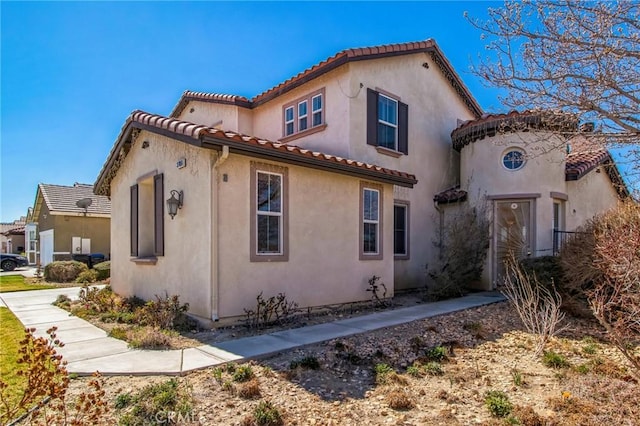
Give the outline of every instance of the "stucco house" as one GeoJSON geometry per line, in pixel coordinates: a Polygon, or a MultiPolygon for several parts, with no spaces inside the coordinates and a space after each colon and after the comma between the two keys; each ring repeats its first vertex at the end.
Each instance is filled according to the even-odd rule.
{"type": "Polygon", "coordinates": [[[10,253],[19,254],[24,252],[25,248],[24,229],[26,217],[22,216],[21,218],[12,222],[0,223],[0,252],[5,253],[10,253]]]}
{"type": "MultiPolygon", "coordinates": [[[[555,194],[550,199],[565,199],[564,209],[580,201],[566,186],[589,183],[586,171],[573,184],[565,180],[565,161],[548,167],[560,168],[560,184],[535,186],[535,181],[511,179],[512,188],[497,187],[493,175],[503,160],[488,141],[460,139],[465,130],[479,128],[490,121],[433,40],[344,50],[251,99],[239,96],[186,91],[168,117],[136,110],[127,119],[94,185],[95,192],[112,200],[112,288],[120,293],[149,299],[164,293],[179,294],[195,316],[213,320],[240,316],[255,304],[256,295],[284,293],[302,307],[368,300],[367,281],[375,274],[388,286],[388,294],[425,285],[425,266],[437,256],[433,241],[438,232],[440,204],[473,201],[472,194],[483,193],[500,209],[502,200],[520,199],[513,194],[555,194]],[[170,203],[181,206],[169,216],[167,210],[170,203]]],[[[493,273],[486,273],[484,288],[492,288],[493,273]]],[[[533,158],[522,171],[532,170],[533,158]]]]}
{"type": "Polygon", "coordinates": [[[433,200],[442,207],[441,211],[444,216],[451,215],[459,202],[476,205],[485,200],[491,217],[491,241],[483,278],[484,288],[492,288],[499,282],[505,257],[510,250],[522,257],[534,257],[557,254],[564,239],[590,218],[611,208],[620,200],[629,196],[629,192],[609,152],[590,140],[594,128],[588,124],[581,126],[569,115],[537,111],[512,112],[505,114],[485,114],[481,118],[461,123],[451,134],[452,148],[460,154],[460,185],[435,195],[433,200]]]}
{"type": "Polygon", "coordinates": [[[103,253],[107,258],[111,252],[110,237],[110,225],[111,203],[107,196],[94,195],[92,185],[76,183],[72,186],[39,183],[33,207],[29,212],[25,229],[26,254],[30,261],[39,262],[42,267],[55,260],[70,260],[73,254],[103,253]]]}

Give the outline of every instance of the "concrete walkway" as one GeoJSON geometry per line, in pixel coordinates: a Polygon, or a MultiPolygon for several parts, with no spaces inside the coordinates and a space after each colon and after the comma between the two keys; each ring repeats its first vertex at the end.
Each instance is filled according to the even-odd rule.
{"type": "Polygon", "coordinates": [[[498,293],[493,292],[477,293],[455,299],[384,311],[333,322],[281,331],[182,350],[136,350],[128,348],[127,343],[107,336],[106,332],[79,318],[71,315],[66,311],[51,305],[60,294],[74,299],[78,297],[79,287],[6,293],[0,293],[0,299],[17,317],[25,327],[36,327],[36,336],[46,336],[46,330],[57,325],[57,336],[66,345],[58,350],[68,362],[67,368],[69,372],[85,375],[98,371],[104,375],[154,375],[159,374],[176,375],[233,361],[241,361],[327,340],[362,333],[426,318],[498,302],[505,299],[498,293]]]}

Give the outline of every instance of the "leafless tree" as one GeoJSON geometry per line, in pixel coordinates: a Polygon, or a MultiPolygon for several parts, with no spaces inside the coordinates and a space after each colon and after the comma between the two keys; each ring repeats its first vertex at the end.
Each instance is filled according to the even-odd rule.
{"type": "Polygon", "coordinates": [[[487,41],[487,55],[480,57],[478,63],[472,66],[472,72],[483,79],[487,86],[505,89],[500,99],[504,106],[516,109],[555,110],[573,114],[583,123],[592,122],[597,126],[591,136],[595,143],[602,147],[620,144],[631,145],[622,153],[628,161],[637,163],[634,172],[640,172],[637,166],[640,155],[638,145],[640,136],[640,2],[627,0],[609,1],[543,0],[506,0],[501,7],[488,9],[488,20],[468,17],[469,22],[481,31],[481,37],[487,41]]]}

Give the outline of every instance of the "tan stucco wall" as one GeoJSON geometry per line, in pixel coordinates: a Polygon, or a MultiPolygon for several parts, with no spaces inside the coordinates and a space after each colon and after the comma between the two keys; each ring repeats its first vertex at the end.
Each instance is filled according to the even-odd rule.
{"type": "Polygon", "coordinates": [[[216,180],[212,186],[211,160],[216,157],[213,152],[170,140],[164,137],[144,132],[137,139],[150,141],[149,148],[142,150],[139,143],[134,145],[112,183],[112,286],[117,293],[151,299],[154,295],[179,294],[181,301],[190,303],[190,313],[209,319],[217,311],[219,318],[244,315],[244,308],[254,308],[256,295],[263,290],[265,298],[283,292],[302,307],[365,300],[372,296],[366,291],[368,279],[375,273],[389,286],[389,296],[393,291],[393,189],[391,185],[384,185],[384,258],[379,261],[359,261],[359,179],[290,165],[280,165],[289,168],[289,262],[249,262],[250,168],[251,158],[232,154],[219,168],[216,180]],[[164,174],[165,200],[171,189],[184,190],[184,206],[173,221],[165,214],[165,255],[158,257],[156,265],[142,265],[131,262],[129,254],[129,188],[138,178],[155,170],[164,174]],[[211,205],[217,198],[219,245],[212,239],[215,217],[211,205]],[[177,169],[174,164],[179,157],[187,158],[187,168],[177,169]],[[217,281],[220,285],[217,294],[211,291],[217,281]],[[219,246],[220,259],[214,258],[219,246]],[[219,274],[213,268],[217,261],[219,274]]]}
{"type": "Polygon", "coordinates": [[[91,253],[101,253],[108,257],[111,251],[110,228],[111,219],[101,217],[61,215],[57,214],[51,214],[46,203],[43,202],[38,219],[38,233],[52,229],[54,229],[54,252],[66,252],[71,253],[67,256],[61,255],[54,256],[56,260],[70,258],[72,251],[72,237],[91,238],[91,253]]]}
{"type": "MultiPolygon", "coordinates": [[[[525,199],[524,194],[536,194],[540,196],[533,198],[535,236],[532,247],[532,256],[553,255],[553,210],[554,196],[560,196],[559,200],[564,207],[564,230],[572,230],[596,214],[615,206],[619,199],[606,173],[590,172],[577,181],[565,181],[565,146],[562,138],[547,132],[514,133],[510,133],[486,138],[467,145],[461,149],[461,186],[469,191],[469,202],[475,204],[479,197],[492,196],[510,196],[514,200],[525,199]],[[512,147],[522,148],[530,157],[522,169],[514,171],[508,170],[502,166],[502,154],[512,147]],[[566,197],[567,201],[561,202],[566,197]]],[[[495,255],[493,238],[483,277],[484,284],[488,289],[495,280],[493,267],[495,263],[495,255]]],[[[495,214],[492,205],[495,201],[489,203],[491,214],[495,214]]]]}
{"type": "Polygon", "coordinates": [[[361,82],[364,86],[356,98],[350,99],[349,118],[349,128],[350,154],[352,158],[415,174],[418,182],[413,189],[397,188],[396,199],[410,201],[410,259],[395,261],[395,279],[396,289],[421,287],[426,283],[425,266],[434,262],[437,251],[433,244],[438,225],[437,212],[432,201],[435,194],[454,185],[458,181],[459,156],[451,147],[450,131],[456,127],[457,119],[468,120],[474,117],[426,53],[352,63],[349,93],[355,93],[361,82]],[[396,96],[409,107],[409,133],[408,155],[395,158],[380,153],[372,146],[366,144],[366,87],[374,89],[379,88],[396,96]],[[425,62],[429,63],[429,68],[422,67],[425,62]]]}
{"type": "Polygon", "coordinates": [[[614,207],[619,202],[619,198],[605,170],[600,167],[598,174],[597,170],[593,170],[579,180],[567,182],[567,192],[569,196],[569,200],[566,204],[566,230],[571,231],[582,225],[589,219],[614,207]]]}
{"type": "Polygon", "coordinates": [[[54,215],[54,252],[68,252],[73,254],[72,245],[72,237],[90,238],[91,253],[101,253],[108,257],[111,250],[110,241],[110,218],[105,218],[66,216],[54,215]]]}
{"type": "MultiPolygon", "coordinates": [[[[531,250],[532,256],[552,255],[553,249],[552,227],[553,211],[553,199],[550,194],[556,192],[566,194],[565,171],[565,154],[563,140],[549,132],[530,132],[526,133],[506,133],[476,141],[462,148],[461,153],[461,185],[469,194],[469,203],[477,204],[478,198],[488,196],[511,196],[511,200],[532,199],[533,234],[531,250]],[[512,148],[522,148],[528,157],[523,168],[514,171],[506,169],[502,163],[503,154],[512,148]],[[524,194],[537,194],[539,197],[525,197],[524,194]]],[[[494,268],[496,255],[493,238],[483,273],[483,286],[490,289],[496,279],[494,268]]],[[[489,214],[494,215],[495,202],[488,202],[489,214]]],[[[493,236],[493,226],[491,232],[493,236]]]]}
{"type": "Polygon", "coordinates": [[[283,136],[283,106],[318,90],[324,88],[325,92],[323,110],[327,127],[323,131],[293,140],[289,143],[305,148],[341,156],[348,158],[352,158],[348,141],[349,129],[350,124],[348,118],[349,99],[346,95],[361,92],[358,88],[351,93],[348,71],[352,64],[348,64],[337,69],[327,73],[273,100],[254,109],[253,129],[256,135],[274,141],[280,140],[283,136]]]}
{"type": "Polygon", "coordinates": [[[164,296],[165,292],[180,295],[181,302],[188,302],[192,313],[205,317],[209,315],[211,263],[210,237],[211,233],[210,163],[214,152],[197,148],[148,132],[142,132],[121,167],[111,184],[112,206],[112,225],[111,229],[112,251],[111,284],[115,292],[125,295],[136,295],[148,300],[157,295],[164,296]],[[171,189],[184,190],[184,205],[173,221],[164,211],[165,256],[159,256],[156,265],[143,265],[132,262],[130,256],[130,186],[135,184],[138,178],[154,171],[164,174],[164,200],[168,199],[171,189]],[[180,169],[176,168],[176,161],[182,157],[186,158],[187,167],[180,169]],[[144,140],[149,141],[149,147],[143,150],[140,143],[144,140]]]}
{"type": "Polygon", "coordinates": [[[389,297],[393,294],[393,245],[392,232],[393,204],[392,185],[385,185],[383,189],[384,203],[383,260],[359,260],[359,202],[360,180],[351,177],[288,165],[289,197],[289,262],[249,262],[249,254],[251,213],[249,208],[250,158],[242,156],[231,156],[222,166],[220,172],[228,175],[228,181],[220,183],[220,231],[220,317],[244,315],[244,308],[255,308],[256,297],[261,290],[266,298],[282,292],[301,306],[316,306],[370,299],[371,294],[366,291],[368,279],[375,275],[382,277],[381,281],[387,284],[389,297]]]}
{"type": "Polygon", "coordinates": [[[215,126],[230,131],[238,131],[238,110],[243,109],[233,105],[229,105],[191,100],[178,117],[178,119],[211,127],[215,126]]]}

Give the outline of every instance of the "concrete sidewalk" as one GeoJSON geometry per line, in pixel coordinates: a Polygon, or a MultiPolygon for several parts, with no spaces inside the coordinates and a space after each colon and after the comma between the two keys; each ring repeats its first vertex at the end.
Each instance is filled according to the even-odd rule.
{"type": "Polygon", "coordinates": [[[160,374],[175,375],[232,361],[241,361],[327,340],[366,332],[444,314],[498,302],[505,299],[498,293],[492,292],[476,293],[460,298],[375,313],[333,322],[287,330],[187,349],[158,351],[130,349],[124,341],[108,337],[106,332],[77,317],[72,316],[66,311],[51,305],[59,295],[65,295],[73,299],[77,298],[80,287],[5,293],[0,293],[0,298],[26,327],[36,327],[36,336],[46,336],[46,330],[57,325],[57,336],[66,345],[58,350],[68,362],[67,368],[69,372],[84,375],[98,371],[104,375],[153,375],[160,374]]]}

